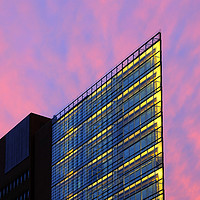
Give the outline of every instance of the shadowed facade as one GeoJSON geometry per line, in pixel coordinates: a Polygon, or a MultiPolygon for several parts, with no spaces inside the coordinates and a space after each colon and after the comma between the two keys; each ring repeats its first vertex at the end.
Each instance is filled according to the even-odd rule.
{"type": "Polygon", "coordinates": [[[2,138],[0,140],[0,199],[4,200],[11,200],[15,199],[19,200],[32,199],[50,199],[51,181],[51,119],[38,115],[31,113],[20,122],[2,138]]]}

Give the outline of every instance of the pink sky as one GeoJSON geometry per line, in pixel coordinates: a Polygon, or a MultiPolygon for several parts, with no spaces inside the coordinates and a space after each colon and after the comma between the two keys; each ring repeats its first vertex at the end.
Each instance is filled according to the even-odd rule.
{"type": "Polygon", "coordinates": [[[89,0],[75,1],[35,0],[25,1],[19,0],[15,3],[5,0],[1,0],[0,5],[0,110],[0,138],[4,135],[28,114],[32,112],[51,117],[63,108],[103,75],[111,69],[146,40],[160,30],[162,34],[163,48],[163,80],[164,102],[164,134],[165,168],[165,179],[166,199],[173,200],[200,200],[200,194],[200,73],[200,11],[200,0],[165,0],[161,1],[155,0],[117,0],[89,0]]]}

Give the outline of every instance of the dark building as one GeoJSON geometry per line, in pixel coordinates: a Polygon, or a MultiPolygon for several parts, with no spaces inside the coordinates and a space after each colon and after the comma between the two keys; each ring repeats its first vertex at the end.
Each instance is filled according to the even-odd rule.
{"type": "Polygon", "coordinates": [[[9,200],[40,199],[50,199],[51,183],[51,119],[38,115],[31,113],[19,123],[3,137],[0,140],[0,199],[4,200],[9,200]]]}
{"type": "Polygon", "coordinates": [[[162,65],[161,42],[161,33],[158,33],[146,42],[90,88],[53,118],[52,123],[52,181],[51,185],[52,199],[84,200],[101,199],[116,200],[120,199],[133,200],[151,199],[158,200],[164,199],[163,129],[162,94],[162,65]]]}

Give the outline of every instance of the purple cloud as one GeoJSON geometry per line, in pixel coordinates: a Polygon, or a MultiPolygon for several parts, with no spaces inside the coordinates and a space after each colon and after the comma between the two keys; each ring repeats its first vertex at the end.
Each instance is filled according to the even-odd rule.
{"type": "Polygon", "coordinates": [[[112,0],[106,1],[85,0],[78,3],[74,1],[35,1],[12,3],[5,1],[0,2],[0,81],[0,138],[4,135],[30,112],[34,112],[51,117],[58,111],[63,108],[125,57],[161,28],[163,43],[163,69],[164,109],[165,166],[165,182],[167,199],[197,199],[200,195],[199,181],[200,167],[199,157],[200,145],[199,128],[200,98],[200,60],[199,56],[200,52],[199,2],[186,0],[180,1],[176,0],[156,1],[133,1],[129,0],[125,2],[121,0],[117,2],[112,0]]]}

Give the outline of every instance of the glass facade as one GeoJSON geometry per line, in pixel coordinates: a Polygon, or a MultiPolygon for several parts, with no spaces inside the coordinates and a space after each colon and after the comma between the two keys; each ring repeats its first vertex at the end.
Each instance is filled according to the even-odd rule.
{"type": "Polygon", "coordinates": [[[98,199],[127,199],[132,200],[149,199],[164,200],[163,147],[162,102],[161,39],[161,34],[158,33],[135,51],[101,79],[79,97],[53,118],[52,133],[52,199],[81,199],[85,200],[98,199]]]}

